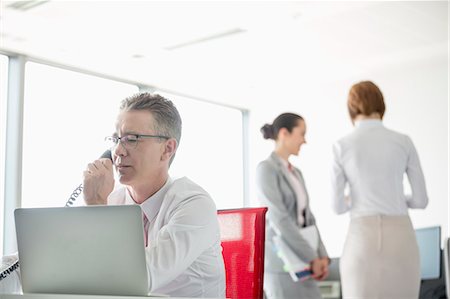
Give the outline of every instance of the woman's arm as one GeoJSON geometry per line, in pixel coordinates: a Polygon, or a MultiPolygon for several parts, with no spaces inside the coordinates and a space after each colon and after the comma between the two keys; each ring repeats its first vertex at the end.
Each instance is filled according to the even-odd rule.
{"type": "Polygon", "coordinates": [[[299,228],[296,223],[289,214],[290,214],[283,202],[282,190],[280,190],[278,171],[271,163],[264,161],[258,165],[257,172],[257,178],[258,198],[262,204],[268,207],[267,218],[274,229],[278,231],[289,246],[304,262],[310,262],[319,256],[299,233],[299,228]]]}
{"type": "Polygon", "coordinates": [[[406,172],[411,188],[412,194],[405,196],[409,208],[413,208],[424,209],[428,203],[428,199],[424,177],[417,152],[413,144],[411,139],[407,136],[407,144],[409,149],[407,165],[406,172]]]}
{"type": "Polygon", "coordinates": [[[337,143],[333,145],[333,157],[331,174],[331,178],[332,186],[331,184],[333,209],[337,214],[341,214],[346,212],[350,210],[351,206],[349,202],[346,198],[344,194],[344,190],[347,182],[347,179],[344,172],[343,167],[340,162],[340,147],[337,143]]]}

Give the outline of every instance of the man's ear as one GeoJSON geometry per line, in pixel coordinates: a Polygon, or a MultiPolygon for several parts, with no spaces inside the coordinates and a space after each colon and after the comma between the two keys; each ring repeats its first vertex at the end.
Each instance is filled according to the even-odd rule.
{"type": "Polygon", "coordinates": [[[161,161],[170,160],[171,157],[175,154],[177,147],[177,143],[176,139],[172,138],[171,138],[166,141],[164,146],[164,150],[161,157],[161,161]]]}

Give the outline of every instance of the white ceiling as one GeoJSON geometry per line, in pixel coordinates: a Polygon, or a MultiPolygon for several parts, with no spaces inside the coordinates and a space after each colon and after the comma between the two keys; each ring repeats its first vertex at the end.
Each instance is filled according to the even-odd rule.
{"type": "Polygon", "coordinates": [[[24,11],[11,8],[15,1],[2,1],[0,14],[0,50],[18,52],[35,57],[110,75],[231,105],[249,108],[257,104],[267,91],[283,91],[294,96],[298,90],[334,80],[367,74],[375,70],[408,61],[448,55],[448,1],[408,2],[312,2],[196,1],[60,1],[52,0],[24,11]]]}

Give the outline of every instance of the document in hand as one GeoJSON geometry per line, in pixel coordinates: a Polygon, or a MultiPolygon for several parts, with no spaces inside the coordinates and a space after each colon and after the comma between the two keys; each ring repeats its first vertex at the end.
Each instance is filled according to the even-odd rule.
{"type": "MultiPolygon", "coordinates": [[[[293,281],[303,281],[309,278],[312,273],[310,269],[309,261],[304,261],[300,259],[296,253],[292,251],[292,250],[280,234],[273,237],[273,241],[275,245],[278,256],[283,260],[284,266],[284,270],[289,273],[293,281]]],[[[301,235],[308,243],[314,251],[318,251],[319,241],[319,237],[317,229],[315,225],[300,229],[301,235]]]]}

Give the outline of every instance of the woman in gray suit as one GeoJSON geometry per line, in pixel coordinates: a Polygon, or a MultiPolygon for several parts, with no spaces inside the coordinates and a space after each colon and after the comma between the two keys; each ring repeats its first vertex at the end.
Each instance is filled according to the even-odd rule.
{"type": "Polygon", "coordinates": [[[257,186],[258,198],[262,204],[268,207],[266,228],[265,273],[264,289],[267,298],[322,298],[315,280],[323,280],[328,274],[329,257],[319,236],[319,248],[315,251],[301,235],[300,229],[308,226],[315,225],[315,219],[309,207],[309,200],[301,171],[289,164],[289,156],[298,154],[302,145],[305,144],[306,123],[301,116],[291,113],[280,114],[272,123],[264,125],[261,130],[265,139],[273,139],[275,143],[275,149],[269,157],[257,166],[257,186]],[[283,268],[283,261],[279,258],[274,250],[273,236],[281,235],[283,239],[292,250],[302,260],[310,264],[312,275],[310,279],[295,282],[283,268]]]}

